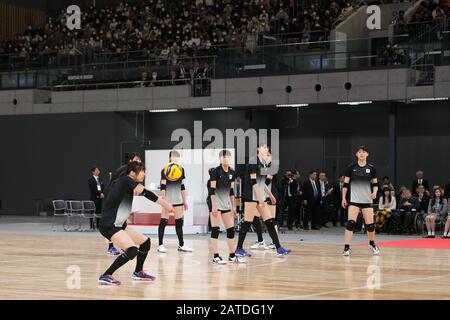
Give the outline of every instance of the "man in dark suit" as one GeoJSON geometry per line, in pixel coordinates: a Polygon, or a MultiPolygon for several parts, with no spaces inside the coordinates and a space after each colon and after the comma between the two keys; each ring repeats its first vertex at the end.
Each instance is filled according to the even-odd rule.
{"type": "Polygon", "coordinates": [[[320,213],[321,195],[319,183],[317,181],[317,171],[313,170],[309,172],[309,177],[303,184],[303,203],[305,208],[305,212],[304,216],[303,225],[304,230],[309,230],[309,220],[311,220],[311,229],[315,230],[319,230],[320,218],[320,213]]]}
{"type": "Polygon", "coordinates": [[[429,190],[429,184],[428,180],[424,179],[424,175],[423,171],[417,171],[416,174],[416,178],[413,182],[411,191],[414,193],[416,192],[417,188],[419,185],[423,185],[428,192],[429,190]]]}
{"type": "Polygon", "coordinates": [[[318,183],[320,188],[321,198],[322,199],[320,209],[320,218],[321,220],[320,227],[330,228],[326,225],[330,217],[330,210],[332,205],[331,197],[330,186],[327,179],[326,173],[322,172],[319,175],[318,183]]]}
{"type": "MultiPolygon", "coordinates": [[[[334,185],[332,191],[333,196],[333,200],[336,210],[336,212],[332,219],[333,225],[336,226],[338,221],[340,222],[340,226],[343,227],[345,226],[345,222],[349,219],[348,218],[347,208],[343,208],[341,204],[342,204],[342,189],[344,184],[344,180],[345,176],[341,175],[339,179],[339,182],[334,185]]],[[[350,194],[351,193],[347,192],[347,202],[351,201],[350,200],[350,194]]]]}
{"type": "Polygon", "coordinates": [[[284,181],[284,186],[285,198],[286,204],[288,208],[288,219],[287,224],[288,230],[292,230],[296,211],[297,188],[297,184],[293,177],[293,175],[292,171],[288,170],[285,174],[284,181]]]}
{"type": "Polygon", "coordinates": [[[302,183],[300,179],[300,174],[298,170],[293,171],[293,177],[296,182],[297,186],[296,193],[296,210],[294,219],[295,225],[297,229],[301,227],[301,223],[303,218],[302,213],[302,198],[303,194],[302,187],[302,183]]]}
{"type": "MultiPolygon", "coordinates": [[[[92,176],[89,178],[88,182],[90,193],[90,200],[94,202],[96,207],[96,213],[101,213],[102,209],[102,204],[104,197],[105,199],[104,190],[104,185],[99,176],[100,174],[100,170],[98,166],[95,166],[91,168],[91,172],[92,176]]],[[[94,222],[92,218],[91,221],[91,229],[94,229],[94,222]]],[[[99,222],[99,221],[98,217],[97,220],[97,226],[99,222]]]]}

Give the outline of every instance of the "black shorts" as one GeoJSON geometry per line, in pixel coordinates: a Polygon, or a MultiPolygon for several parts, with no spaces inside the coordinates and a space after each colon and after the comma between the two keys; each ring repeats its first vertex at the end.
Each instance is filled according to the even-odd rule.
{"type": "Polygon", "coordinates": [[[181,204],[173,204],[173,207],[179,207],[185,205],[183,203],[181,204]]]}
{"type": "Polygon", "coordinates": [[[357,207],[361,209],[373,208],[373,204],[363,203],[359,203],[349,202],[348,206],[353,206],[357,207]]]}
{"type": "Polygon", "coordinates": [[[125,230],[127,226],[127,222],[125,222],[121,227],[117,227],[114,225],[106,226],[99,226],[99,230],[102,235],[110,241],[111,241],[111,238],[118,232],[122,230],[125,230]]]}
{"type": "MultiPolygon", "coordinates": [[[[210,199],[211,198],[207,198],[206,202],[208,207],[208,212],[212,213],[212,203],[210,199]]],[[[231,212],[231,209],[225,210],[219,210],[221,209],[217,210],[222,214],[231,212]]]]}

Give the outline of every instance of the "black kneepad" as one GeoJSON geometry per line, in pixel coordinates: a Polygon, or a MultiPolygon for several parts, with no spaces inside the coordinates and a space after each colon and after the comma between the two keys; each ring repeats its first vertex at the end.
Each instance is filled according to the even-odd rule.
{"type": "Polygon", "coordinates": [[[150,251],[151,246],[151,242],[150,238],[146,238],[148,239],[143,243],[141,244],[139,248],[139,252],[146,253],[149,251],[150,251]]]}
{"type": "Polygon", "coordinates": [[[219,235],[220,228],[218,227],[212,227],[211,232],[211,238],[214,239],[218,239],[219,235]]]}
{"type": "Polygon", "coordinates": [[[356,221],[354,220],[348,220],[346,225],[346,229],[349,231],[353,231],[355,227],[356,223],[356,221]]]}
{"type": "Polygon", "coordinates": [[[266,219],[265,223],[267,227],[267,228],[272,227],[274,227],[275,226],[274,221],[276,221],[272,218],[267,220],[266,219]]]}
{"type": "Polygon", "coordinates": [[[127,259],[132,260],[137,256],[138,252],[138,248],[133,246],[129,248],[125,251],[125,255],[129,258],[127,259]]]}
{"type": "Polygon", "coordinates": [[[367,232],[371,232],[375,231],[375,224],[373,223],[369,224],[365,224],[365,229],[366,227],[367,232]]]}
{"type": "Polygon", "coordinates": [[[232,228],[229,228],[225,231],[227,231],[227,238],[229,239],[233,239],[235,234],[235,232],[234,227],[230,227],[232,228]]]}
{"type": "Polygon", "coordinates": [[[243,229],[241,230],[247,231],[249,230],[252,224],[252,222],[249,222],[244,220],[241,227],[243,229]]]}
{"type": "Polygon", "coordinates": [[[184,219],[182,218],[178,219],[176,219],[175,222],[176,227],[182,227],[183,225],[184,219]]]}

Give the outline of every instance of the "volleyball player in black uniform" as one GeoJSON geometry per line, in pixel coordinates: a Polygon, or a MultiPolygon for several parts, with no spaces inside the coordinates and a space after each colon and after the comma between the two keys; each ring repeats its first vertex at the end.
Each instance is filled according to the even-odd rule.
{"type": "Polygon", "coordinates": [[[145,188],[140,183],[145,179],[145,166],[139,162],[130,162],[127,167],[126,175],[120,177],[112,183],[110,190],[106,198],[103,208],[99,226],[100,233],[107,239],[124,251],[100,277],[98,281],[100,284],[109,285],[120,285],[121,283],[112,276],[115,271],[128,262],[137,257],[137,261],[134,273],[132,275],[132,280],[149,281],[154,281],[156,277],[146,274],[143,270],[144,263],[151,246],[150,239],[129,226],[127,226],[127,221],[131,213],[131,208],[133,195],[141,195],[152,201],[157,203],[162,206],[168,211],[173,211],[172,205],[145,188]]]}
{"type": "MultiPolygon", "coordinates": [[[[271,195],[266,193],[266,202],[268,207],[271,214],[271,218],[273,218],[275,222],[276,220],[276,210],[278,202],[278,191],[276,188],[275,183],[276,179],[276,175],[267,175],[267,178],[265,182],[267,186],[267,188],[271,191],[271,195]]],[[[267,159],[266,161],[269,168],[272,164],[272,156],[270,148],[267,153],[267,159]]],[[[268,250],[272,249],[276,249],[276,247],[274,243],[269,243],[271,244],[265,244],[264,249],[268,250]]],[[[275,228],[278,233],[277,226],[275,224],[275,228]]]]}
{"type": "Polygon", "coordinates": [[[266,160],[267,158],[268,148],[266,144],[262,144],[257,149],[257,158],[249,163],[247,167],[247,171],[243,180],[244,183],[242,188],[244,205],[244,220],[239,234],[239,238],[237,248],[235,252],[237,256],[252,256],[243,249],[243,244],[247,233],[253,221],[256,214],[259,213],[265,222],[268,232],[277,249],[277,255],[287,255],[291,251],[282,247],[279,241],[278,235],[275,229],[275,219],[273,219],[265,201],[265,193],[274,199],[272,194],[266,184],[266,182],[268,171],[266,160]]]}
{"type": "MultiPolygon", "coordinates": [[[[277,202],[278,192],[274,186],[274,175],[267,175],[266,183],[267,187],[271,192],[271,194],[267,194],[264,190],[265,197],[265,201],[273,219],[276,221],[276,208],[277,202]]],[[[249,247],[252,249],[266,249],[264,250],[276,249],[276,246],[272,243],[265,244],[267,243],[263,240],[261,221],[259,212],[254,217],[253,223],[253,227],[257,236],[257,240],[254,244],[249,247]]],[[[269,149],[264,160],[267,167],[270,167],[272,162],[272,157],[271,150],[269,149]]],[[[274,227],[277,228],[277,226],[274,227]]]]}
{"type": "Polygon", "coordinates": [[[378,188],[377,173],[374,166],[367,163],[368,154],[368,149],[363,146],[359,146],[356,151],[357,162],[352,164],[346,169],[343,189],[342,190],[342,207],[345,208],[348,206],[348,220],[345,233],[345,245],[343,253],[344,256],[349,256],[351,252],[350,247],[350,243],[353,235],[353,231],[356,224],[356,220],[360,211],[364,214],[365,226],[369,240],[369,248],[374,255],[378,255],[380,251],[378,247],[375,243],[375,230],[374,219],[373,200],[376,199],[378,188]],[[348,204],[345,196],[350,188],[350,201],[348,204]]]}
{"type": "MultiPolygon", "coordinates": [[[[184,170],[181,178],[176,181],[171,181],[166,179],[163,168],[161,172],[161,194],[162,198],[173,204],[174,210],[175,226],[176,232],[179,242],[178,251],[187,252],[193,252],[193,249],[184,244],[183,233],[183,221],[184,211],[188,211],[188,206],[186,198],[186,194],[184,182],[185,176],[184,170]]],[[[165,246],[163,245],[164,231],[169,219],[169,212],[163,208],[158,232],[159,241],[158,252],[163,253],[167,253],[165,246]]],[[[177,151],[171,151],[169,154],[169,161],[175,163],[180,163],[180,153],[177,151]]]]}
{"type": "Polygon", "coordinates": [[[222,150],[219,155],[221,165],[213,169],[210,173],[210,186],[209,190],[211,205],[210,210],[211,228],[211,244],[214,254],[212,262],[216,264],[224,264],[226,263],[220,256],[218,252],[218,239],[220,231],[220,220],[222,220],[227,232],[227,243],[229,250],[228,262],[245,262],[244,258],[235,256],[236,245],[234,241],[234,219],[237,214],[235,207],[234,187],[236,175],[235,171],[230,167],[231,153],[227,150],[222,150]]]}
{"type": "MultiPolygon", "coordinates": [[[[111,176],[110,182],[107,187],[106,191],[106,195],[108,193],[111,187],[113,182],[117,180],[119,177],[124,176],[126,175],[127,167],[130,162],[134,161],[138,162],[142,162],[140,154],[134,152],[129,155],[128,159],[128,163],[125,164],[119,167],[111,176]]],[[[116,256],[121,254],[121,252],[115,248],[112,242],[109,242],[108,247],[108,255],[112,256],[116,256]]]]}

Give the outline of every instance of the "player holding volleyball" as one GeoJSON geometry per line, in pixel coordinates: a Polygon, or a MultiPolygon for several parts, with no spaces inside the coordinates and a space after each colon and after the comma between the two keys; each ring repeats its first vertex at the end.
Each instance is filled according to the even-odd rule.
{"type": "Polygon", "coordinates": [[[209,193],[211,201],[210,204],[211,234],[211,244],[214,254],[212,262],[216,264],[224,264],[226,263],[218,253],[218,239],[220,231],[220,221],[221,219],[227,231],[227,243],[229,251],[228,261],[241,263],[246,262],[244,258],[235,256],[236,245],[234,239],[234,219],[237,214],[235,207],[234,187],[236,174],[234,170],[230,167],[231,153],[227,150],[222,150],[219,155],[220,161],[220,165],[210,171],[210,184],[209,193]]]}
{"type": "Polygon", "coordinates": [[[118,269],[135,258],[137,258],[135,270],[132,276],[132,280],[145,281],[155,281],[156,277],[146,274],[143,270],[144,263],[151,246],[150,239],[126,224],[131,212],[131,207],[133,195],[141,195],[152,201],[158,203],[168,212],[174,211],[172,205],[152,192],[144,188],[141,184],[145,177],[145,167],[142,163],[133,161],[128,164],[125,176],[121,176],[113,182],[104,204],[100,221],[99,228],[100,233],[107,239],[124,251],[119,255],[111,265],[100,277],[98,282],[103,285],[109,285],[116,286],[122,283],[113,277],[113,273],[118,269]]]}
{"type": "MultiPolygon", "coordinates": [[[[180,163],[180,152],[172,150],[169,154],[169,163],[161,170],[161,180],[160,185],[162,198],[173,204],[174,210],[173,210],[175,221],[175,226],[176,232],[179,242],[178,251],[187,252],[192,252],[193,250],[184,244],[183,235],[183,223],[184,211],[188,209],[186,198],[186,192],[184,183],[185,175],[184,170],[179,163],[180,163]]],[[[160,222],[158,230],[158,235],[159,241],[158,252],[162,253],[166,253],[167,251],[163,243],[165,228],[169,219],[169,212],[163,208],[160,222]]]]}
{"type": "Polygon", "coordinates": [[[378,247],[375,243],[375,236],[374,213],[372,205],[377,196],[378,188],[377,174],[374,166],[366,162],[369,155],[367,147],[361,146],[356,149],[357,162],[352,164],[346,169],[344,183],[342,191],[342,207],[345,208],[348,206],[348,220],[345,233],[345,244],[343,254],[345,256],[351,256],[350,243],[353,235],[353,231],[356,224],[356,220],[361,210],[363,214],[366,229],[369,240],[369,248],[374,255],[378,255],[380,251],[378,247]],[[347,204],[346,195],[350,187],[350,202],[347,204]]]}

